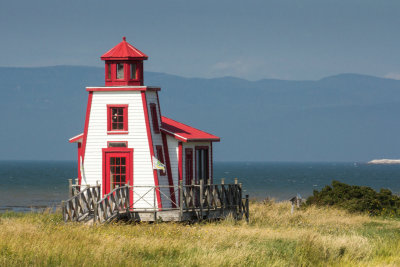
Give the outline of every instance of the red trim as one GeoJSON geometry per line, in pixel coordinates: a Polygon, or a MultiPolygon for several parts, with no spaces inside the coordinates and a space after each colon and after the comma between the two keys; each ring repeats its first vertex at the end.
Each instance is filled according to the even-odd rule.
{"type": "MultiPolygon", "coordinates": [[[[177,184],[180,184],[182,180],[183,176],[183,146],[182,142],[179,142],[178,145],[178,175],[179,183],[177,184]]],[[[180,190],[179,192],[179,203],[181,203],[180,194],[181,196],[180,190]]]]}
{"type": "Polygon", "coordinates": [[[200,130],[190,126],[163,116],[161,118],[161,127],[164,132],[171,135],[177,139],[185,142],[192,141],[220,141],[219,137],[200,130]]]}
{"type": "Polygon", "coordinates": [[[158,116],[156,108],[156,104],[155,103],[151,103],[149,104],[150,108],[150,113],[151,113],[153,129],[154,133],[159,134],[160,132],[160,128],[159,123],[158,116]]]}
{"type": "MultiPolygon", "coordinates": [[[[107,174],[106,165],[106,153],[128,153],[129,155],[128,163],[129,165],[129,177],[128,181],[130,181],[130,185],[133,185],[134,180],[133,173],[133,155],[134,149],[132,148],[114,147],[110,147],[112,148],[103,148],[102,151],[102,171],[103,169],[102,178],[102,193],[103,197],[106,193],[110,192],[106,192],[106,172],[107,174]]],[[[130,194],[130,202],[133,203],[133,194],[130,194]]]]}
{"type": "Polygon", "coordinates": [[[88,101],[87,107],[86,114],[85,122],[83,139],[82,148],[82,162],[84,162],[86,149],[87,138],[89,121],[91,109],[93,94],[93,92],[89,92],[88,101]]]}
{"type": "Polygon", "coordinates": [[[122,87],[116,86],[112,86],[114,87],[88,87],[87,86],[86,91],[92,92],[93,91],[159,91],[162,90],[158,87],[137,86],[120,86],[122,87]]]}
{"type": "Polygon", "coordinates": [[[183,146],[182,142],[179,142],[178,145],[178,169],[179,177],[179,181],[182,181],[183,177],[183,146]]]}
{"type": "Polygon", "coordinates": [[[128,141],[107,141],[107,147],[109,147],[109,144],[112,143],[125,143],[126,147],[128,147],[128,141]]]}
{"type": "MultiPolygon", "coordinates": [[[[152,137],[150,126],[148,110],[146,95],[144,91],[141,92],[145,120],[148,139],[149,144],[150,154],[151,162],[154,155],[154,153],[152,137]]],[[[158,186],[159,185],[158,180],[158,175],[157,170],[153,170],[153,174],[155,185],[156,186],[158,186]]],[[[161,198],[159,190],[158,189],[156,193],[157,195],[158,206],[161,210],[162,207],[161,198]]]]}
{"type": "Polygon", "coordinates": [[[129,105],[125,104],[116,104],[118,105],[111,104],[107,104],[107,134],[127,134],[128,132],[128,109],[129,105]],[[112,122],[111,116],[112,118],[111,109],[113,108],[123,108],[123,129],[121,130],[113,130],[111,126],[112,122]]]}
{"type": "Polygon", "coordinates": [[[81,175],[81,171],[80,158],[82,154],[82,144],[80,141],[78,144],[78,184],[81,184],[81,179],[82,179],[81,175]]]}
{"type": "Polygon", "coordinates": [[[210,169],[211,167],[210,174],[211,184],[213,184],[213,144],[211,141],[210,146],[210,166],[211,164],[210,169]]]}
{"type": "Polygon", "coordinates": [[[176,203],[176,197],[174,193],[175,192],[173,182],[173,178],[172,173],[170,160],[168,146],[167,139],[165,134],[162,134],[162,138],[164,149],[165,158],[166,162],[167,172],[170,189],[170,196],[173,203],[172,202],[172,205],[175,209],[176,205],[174,203],[176,203]]]}
{"type": "Polygon", "coordinates": [[[82,133],[80,134],[75,136],[69,139],[69,143],[73,143],[77,142],[82,139],[83,139],[83,135],[85,134],[82,133]]]}

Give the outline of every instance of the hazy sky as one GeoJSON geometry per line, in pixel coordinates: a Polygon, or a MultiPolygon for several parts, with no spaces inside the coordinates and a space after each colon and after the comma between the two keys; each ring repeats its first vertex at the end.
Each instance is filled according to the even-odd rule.
{"type": "Polygon", "coordinates": [[[15,0],[11,1],[1,0],[0,5],[0,66],[24,66],[79,65],[101,66],[100,56],[119,42],[124,35],[130,43],[150,56],[145,66],[146,70],[169,73],[189,77],[208,77],[235,76],[253,80],[265,78],[296,79],[316,79],[335,74],[349,72],[396,78],[400,78],[400,1],[352,0],[304,0],[248,1],[224,0],[180,1],[170,0],[156,1],[48,0],[15,0]]]}

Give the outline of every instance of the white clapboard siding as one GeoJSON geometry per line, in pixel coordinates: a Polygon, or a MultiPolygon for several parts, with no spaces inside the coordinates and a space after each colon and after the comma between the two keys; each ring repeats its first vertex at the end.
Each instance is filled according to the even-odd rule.
{"type": "Polygon", "coordinates": [[[168,150],[169,153],[171,170],[173,183],[175,187],[179,185],[179,178],[178,159],[178,152],[179,154],[178,142],[175,138],[169,135],[166,136],[167,140],[168,150]]]}
{"type": "MultiPolygon", "coordinates": [[[[157,93],[154,91],[146,91],[146,99],[147,99],[149,122],[151,130],[152,136],[154,155],[156,158],[158,157],[156,147],[157,145],[161,145],[163,147],[162,137],[161,133],[155,133],[153,128],[153,124],[150,106],[150,104],[156,104],[156,110],[158,121],[159,130],[161,127],[161,119],[160,108],[158,105],[159,102],[157,98],[157,93]]],[[[172,207],[171,203],[170,192],[169,188],[161,188],[161,196],[162,206],[166,208],[172,207]]],[[[169,186],[168,178],[167,173],[165,176],[161,176],[158,170],[158,182],[160,186],[169,186]]],[[[165,155],[164,160],[165,162],[165,155]]]]}
{"type": "Polygon", "coordinates": [[[212,155],[211,146],[211,142],[190,142],[186,143],[183,143],[183,161],[182,168],[183,178],[183,182],[184,184],[186,180],[185,173],[186,175],[186,170],[185,153],[185,149],[188,148],[192,148],[193,150],[193,161],[192,159],[193,167],[193,179],[196,179],[196,168],[195,170],[196,152],[195,147],[198,146],[207,146],[208,148],[209,168],[209,177],[212,177],[212,172],[211,168],[212,160],[211,153],[212,155]]]}
{"type": "MultiPolygon", "coordinates": [[[[103,176],[102,171],[103,163],[102,156],[102,149],[107,147],[107,141],[128,141],[128,148],[133,148],[133,185],[154,186],[154,180],[150,153],[144,114],[141,92],[137,91],[117,92],[112,92],[93,92],[93,96],[89,121],[85,157],[84,166],[86,179],[88,184],[94,184],[98,181],[102,183],[103,176]],[[107,135],[107,104],[128,104],[128,134],[119,134],[107,135]]],[[[149,193],[142,200],[135,205],[136,208],[150,208],[154,200],[154,194],[149,193]]],[[[134,197],[134,201],[146,192],[150,188],[139,188],[135,189],[136,194],[134,197]]]]}

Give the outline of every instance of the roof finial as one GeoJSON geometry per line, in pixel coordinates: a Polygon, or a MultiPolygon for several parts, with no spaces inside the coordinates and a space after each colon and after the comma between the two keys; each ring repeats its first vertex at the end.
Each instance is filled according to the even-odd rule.
{"type": "Polygon", "coordinates": [[[122,39],[124,40],[122,41],[126,41],[126,37],[124,35],[122,39]]]}

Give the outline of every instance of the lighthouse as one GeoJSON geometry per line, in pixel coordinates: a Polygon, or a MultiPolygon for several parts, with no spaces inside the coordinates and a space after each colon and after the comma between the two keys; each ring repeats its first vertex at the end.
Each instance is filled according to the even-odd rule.
{"type": "Polygon", "coordinates": [[[161,112],[159,96],[160,87],[144,85],[144,61],[148,59],[147,55],[126,41],[125,36],[121,42],[101,56],[105,64],[105,86],[87,86],[88,98],[84,128],[82,133],[70,139],[69,142],[78,144],[78,180],[80,185],[101,185],[101,194],[104,196],[116,188],[128,184],[135,187],[136,193],[130,195],[131,203],[135,203],[135,207],[146,208],[154,204],[160,209],[173,206],[178,196],[175,189],[181,180],[185,184],[213,182],[213,142],[218,142],[221,138],[172,119],[162,116],[161,112]],[[160,189],[147,194],[146,190],[151,187],[160,189]]]}

